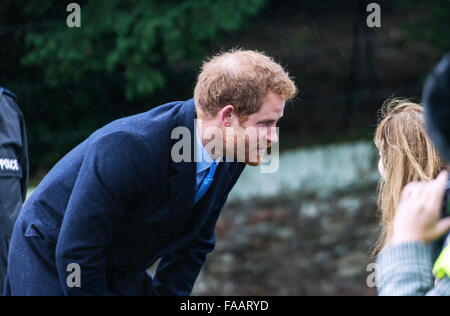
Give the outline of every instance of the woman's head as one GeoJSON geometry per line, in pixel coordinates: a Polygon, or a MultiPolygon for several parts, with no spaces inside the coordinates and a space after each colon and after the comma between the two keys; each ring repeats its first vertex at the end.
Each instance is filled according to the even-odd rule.
{"type": "Polygon", "coordinates": [[[382,107],[380,121],[375,134],[374,141],[380,153],[379,171],[382,176],[379,185],[378,205],[381,215],[381,235],[375,247],[374,253],[378,253],[389,240],[392,233],[392,222],[394,218],[396,209],[399,203],[402,190],[409,183],[413,181],[431,181],[445,168],[444,162],[439,156],[434,145],[428,136],[424,121],[424,112],[422,106],[406,99],[393,99],[385,102],[382,107]]]}

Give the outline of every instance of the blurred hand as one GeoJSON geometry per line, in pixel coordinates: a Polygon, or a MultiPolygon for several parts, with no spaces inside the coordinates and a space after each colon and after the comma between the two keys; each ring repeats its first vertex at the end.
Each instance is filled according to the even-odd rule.
{"type": "Polygon", "coordinates": [[[403,190],[400,203],[394,221],[393,234],[391,244],[392,245],[408,242],[424,242],[428,243],[437,239],[447,233],[450,229],[450,218],[440,219],[441,215],[442,205],[447,183],[448,174],[445,170],[434,180],[428,183],[424,182],[413,182],[407,185],[403,190]]]}

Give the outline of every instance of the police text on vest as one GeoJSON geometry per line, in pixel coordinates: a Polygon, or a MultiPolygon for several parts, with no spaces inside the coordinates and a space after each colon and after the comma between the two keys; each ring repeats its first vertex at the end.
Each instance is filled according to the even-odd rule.
{"type": "Polygon", "coordinates": [[[17,159],[0,159],[0,170],[3,171],[19,171],[19,165],[17,159]]]}

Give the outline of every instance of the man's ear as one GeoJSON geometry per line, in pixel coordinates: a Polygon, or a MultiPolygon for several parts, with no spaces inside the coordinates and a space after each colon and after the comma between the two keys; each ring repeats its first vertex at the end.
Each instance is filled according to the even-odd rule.
{"type": "Polygon", "coordinates": [[[233,116],[235,112],[234,106],[232,105],[227,105],[221,110],[220,115],[220,119],[222,123],[225,127],[229,127],[232,126],[233,118],[233,116]]]}

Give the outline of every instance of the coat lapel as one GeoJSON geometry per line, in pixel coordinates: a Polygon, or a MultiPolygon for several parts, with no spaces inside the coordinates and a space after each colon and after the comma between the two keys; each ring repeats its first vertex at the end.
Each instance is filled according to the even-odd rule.
{"type": "Polygon", "coordinates": [[[187,224],[184,230],[197,230],[197,228],[203,226],[204,222],[208,216],[208,213],[222,197],[222,194],[229,184],[231,177],[229,170],[229,162],[224,161],[220,162],[215,174],[213,183],[203,198],[194,206],[194,201],[196,178],[196,165],[194,161],[194,150],[195,136],[194,132],[195,106],[192,99],[183,105],[178,126],[186,127],[190,130],[191,158],[190,162],[183,161],[176,163],[171,159],[170,165],[176,173],[169,179],[170,196],[173,200],[171,201],[180,223],[185,223],[187,224]]]}

